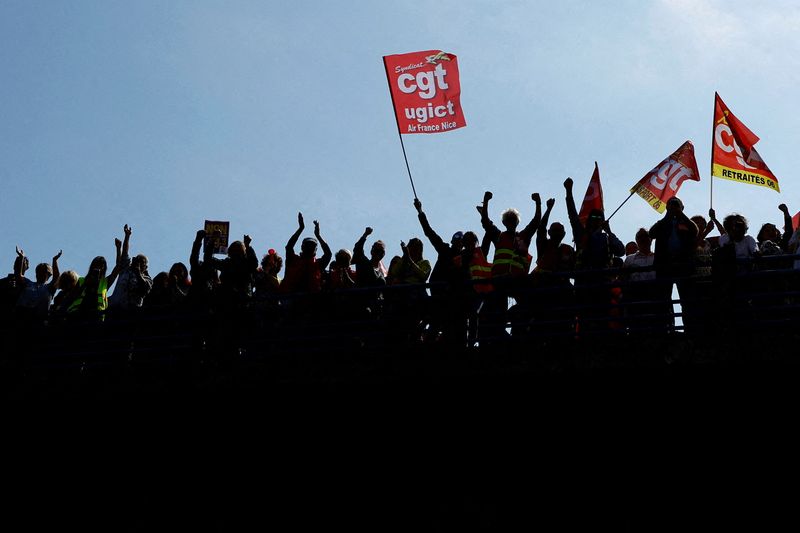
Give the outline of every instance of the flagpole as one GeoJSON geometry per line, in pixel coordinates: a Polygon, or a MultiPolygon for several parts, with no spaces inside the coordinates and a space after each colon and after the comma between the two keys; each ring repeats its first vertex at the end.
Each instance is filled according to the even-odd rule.
{"type": "Polygon", "coordinates": [[[413,180],[404,144],[396,109],[395,102],[391,86],[391,82],[385,58],[384,56],[383,61],[387,79],[387,86],[388,86],[392,103],[393,113],[396,119],[397,129],[403,154],[408,174],[415,200],[418,199],[413,180]]]}
{"type": "Polygon", "coordinates": [[[709,178],[710,186],[710,205],[709,210],[713,209],[713,174],[714,152],[715,133],[716,123],[715,124],[716,111],[717,93],[715,90],[714,103],[712,110],[712,129],[711,152],[710,179],[709,178]]]}
{"type": "Polygon", "coordinates": [[[621,208],[634,194],[634,192],[631,192],[629,196],[620,204],[610,216],[606,218],[606,222],[610,221],[610,220],[621,208]]]}

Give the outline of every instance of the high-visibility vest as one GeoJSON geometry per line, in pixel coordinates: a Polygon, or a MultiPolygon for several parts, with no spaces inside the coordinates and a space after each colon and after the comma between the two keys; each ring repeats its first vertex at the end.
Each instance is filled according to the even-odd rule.
{"type": "Polygon", "coordinates": [[[515,232],[503,231],[495,246],[495,252],[492,270],[492,277],[509,276],[522,276],[527,274],[532,257],[527,253],[527,247],[515,232]]]}
{"type": "MultiPolygon", "coordinates": [[[[97,311],[104,311],[108,308],[107,289],[107,282],[105,277],[102,277],[99,284],[97,294],[97,311]]],[[[83,301],[85,294],[83,287],[85,283],[85,278],[81,277],[78,281],[78,287],[81,289],[77,296],[70,305],[67,312],[73,312],[79,310],[83,301]]]]}
{"type": "MultiPolygon", "coordinates": [[[[469,263],[469,272],[471,280],[489,280],[492,276],[492,264],[487,261],[480,248],[476,248],[474,251],[469,263]]],[[[488,283],[476,283],[472,286],[477,293],[487,293],[493,290],[492,285],[488,283]]],[[[462,256],[459,255],[454,258],[454,263],[457,268],[462,267],[462,256]]]]}

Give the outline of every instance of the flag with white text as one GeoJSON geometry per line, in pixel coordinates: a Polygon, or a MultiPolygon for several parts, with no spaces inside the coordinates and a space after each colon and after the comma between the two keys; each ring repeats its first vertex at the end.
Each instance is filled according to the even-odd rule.
{"type": "Polygon", "coordinates": [[[385,56],[383,58],[391,93],[398,129],[401,134],[420,133],[438,133],[464,127],[466,123],[460,103],[460,85],[457,59],[455,55],[438,50],[430,50],[411,53],[385,56]]]}

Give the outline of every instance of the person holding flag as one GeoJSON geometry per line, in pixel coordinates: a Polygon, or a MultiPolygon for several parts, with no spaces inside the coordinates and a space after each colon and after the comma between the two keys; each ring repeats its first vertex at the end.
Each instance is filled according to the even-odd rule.
{"type": "Polygon", "coordinates": [[[607,318],[611,313],[610,304],[612,296],[608,287],[603,284],[610,280],[602,271],[610,266],[612,257],[622,257],[626,251],[624,245],[611,230],[602,210],[595,208],[590,210],[585,224],[581,222],[573,196],[573,179],[567,178],[564,183],[567,209],[576,249],[576,270],[590,271],[580,274],[576,273],[575,282],[576,289],[575,294],[578,305],[587,307],[580,313],[578,326],[580,330],[595,329],[608,324],[607,318]]]}

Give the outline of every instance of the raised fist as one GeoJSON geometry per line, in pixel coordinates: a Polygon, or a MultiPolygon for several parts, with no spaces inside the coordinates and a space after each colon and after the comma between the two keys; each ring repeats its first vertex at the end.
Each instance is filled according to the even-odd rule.
{"type": "Polygon", "coordinates": [[[132,228],[126,224],[125,223],[123,230],[124,230],[124,234],[129,237],[130,236],[132,232],[132,228]]]}
{"type": "Polygon", "coordinates": [[[784,213],[788,214],[788,207],[784,204],[780,204],[778,207],[779,210],[784,213]]]}
{"type": "Polygon", "coordinates": [[[414,201],[414,206],[418,212],[422,212],[422,205],[421,201],[417,198],[415,198],[414,201]]]}
{"type": "Polygon", "coordinates": [[[364,233],[365,236],[368,236],[372,234],[373,230],[371,227],[366,227],[364,233]]]}
{"type": "Polygon", "coordinates": [[[493,198],[492,192],[491,191],[487,191],[484,193],[484,197],[483,199],[484,203],[487,202],[493,198]]]}
{"type": "Polygon", "coordinates": [[[246,247],[249,247],[252,240],[250,236],[246,234],[243,237],[243,241],[246,247]]]}
{"type": "Polygon", "coordinates": [[[564,182],[564,187],[569,191],[571,191],[573,186],[573,181],[571,177],[568,177],[564,182]]]}
{"type": "Polygon", "coordinates": [[[534,202],[539,203],[541,202],[541,198],[539,194],[540,193],[532,193],[531,198],[534,202]]]}
{"type": "Polygon", "coordinates": [[[196,234],[196,240],[201,240],[205,238],[206,237],[206,233],[204,229],[200,229],[202,230],[198,230],[196,234]]]}
{"type": "Polygon", "coordinates": [[[555,203],[555,199],[553,198],[549,198],[546,203],[548,209],[552,209],[555,203]]]}
{"type": "Polygon", "coordinates": [[[305,226],[303,217],[302,213],[299,212],[298,215],[298,224],[300,228],[304,228],[305,226]]]}

